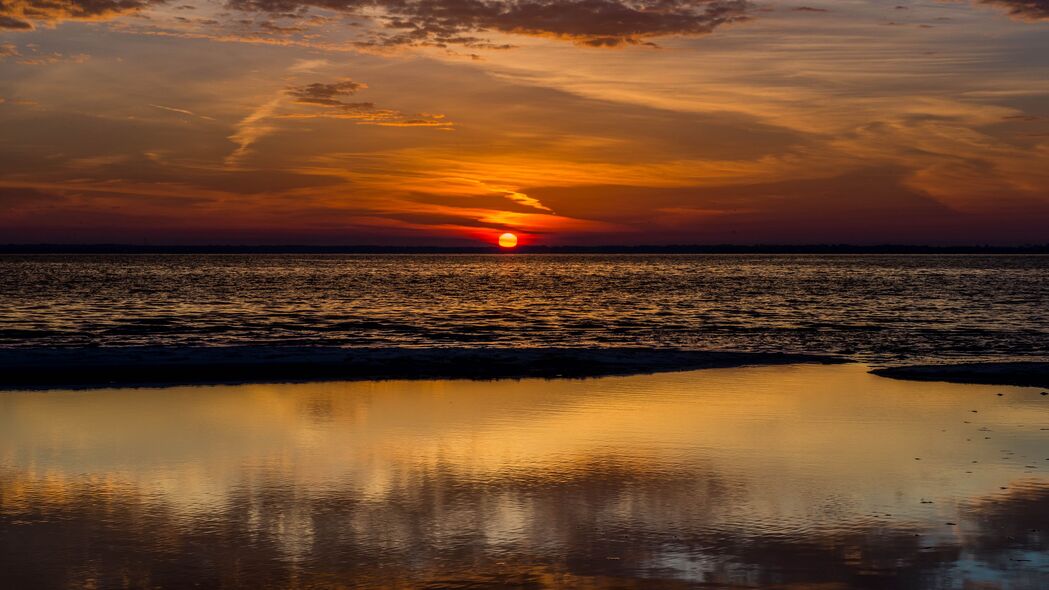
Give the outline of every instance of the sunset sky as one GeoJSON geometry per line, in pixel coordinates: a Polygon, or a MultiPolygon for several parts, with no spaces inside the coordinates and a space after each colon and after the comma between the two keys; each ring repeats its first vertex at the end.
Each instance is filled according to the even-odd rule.
{"type": "Polygon", "coordinates": [[[767,0],[0,0],[0,243],[41,242],[388,244],[477,245],[512,231],[526,244],[821,243],[1021,244],[1049,242],[1049,0],[767,0]]]}

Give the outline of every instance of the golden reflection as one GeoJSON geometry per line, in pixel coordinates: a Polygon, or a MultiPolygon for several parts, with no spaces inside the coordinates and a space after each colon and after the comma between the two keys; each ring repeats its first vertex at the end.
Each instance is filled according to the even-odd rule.
{"type": "MultiPolygon", "coordinates": [[[[0,526],[35,534],[37,522],[60,522],[104,510],[103,532],[174,550],[191,535],[224,535],[225,543],[246,544],[276,564],[309,563],[337,579],[374,575],[372,558],[402,564],[397,576],[440,578],[446,552],[465,551],[479,559],[476,574],[492,583],[513,578],[515,560],[547,575],[655,576],[667,580],[747,580],[729,565],[744,550],[759,572],[778,571],[780,556],[802,551],[799,569],[829,567],[829,547],[844,543],[855,548],[851,563],[875,569],[878,547],[891,547],[905,560],[916,543],[945,548],[944,559],[965,561],[966,544],[984,537],[977,513],[992,511],[990,498],[1022,497],[1030,513],[1046,512],[1044,466],[1045,399],[1032,389],[896,381],[868,375],[860,365],[751,368],[587,380],[369,382],[3,394],[0,400],[0,526]],[[350,570],[339,571],[331,547],[357,555],[350,570]],[[156,531],[127,520],[137,513],[160,519],[156,531]],[[416,551],[423,574],[399,561],[416,551]]],[[[997,519],[1013,514],[994,508],[997,519]]]]}
{"type": "MultiPolygon", "coordinates": [[[[528,471],[533,478],[555,480],[608,460],[637,472],[686,472],[697,461],[723,474],[734,473],[748,480],[782,481],[811,490],[838,490],[867,505],[893,502],[897,494],[935,498],[945,480],[964,495],[991,492],[1021,466],[999,460],[1001,446],[1028,444],[1047,423],[1037,396],[1021,388],[902,382],[870,376],[860,366],[755,368],[577,381],[323,383],[76,393],[12,393],[4,395],[3,462],[7,469],[30,467],[50,482],[118,474],[186,506],[219,498],[255,470],[272,471],[283,479],[319,490],[349,483],[377,498],[394,493],[390,472],[419,473],[440,468],[470,478],[499,479],[528,471]],[[983,465],[971,475],[956,468],[975,460],[983,465]],[[892,489],[868,484],[893,481],[892,489]]],[[[755,501],[785,500],[802,491],[772,488],[747,490],[755,501]]]]}

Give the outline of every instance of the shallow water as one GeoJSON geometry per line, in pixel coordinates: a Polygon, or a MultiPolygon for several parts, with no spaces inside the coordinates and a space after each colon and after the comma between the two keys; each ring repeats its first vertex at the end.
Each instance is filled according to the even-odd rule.
{"type": "Polygon", "coordinates": [[[584,380],[362,382],[0,394],[0,582],[8,588],[223,587],[264,588],[528,586],[532,587],[808,587],[933,588],[1049,588],[1049,399],[1036,389],[896,381],[868,375],[862,365],[745,368],[584,380]]]}
{"type": "Polygon", "coordinates": [[[488,256],[342,256],[216,255],[114,256],[0,256],[0,346],[67,346],[293,344],[356,346],[669,346],[746,351],[837,353],[872,363],[1049,358],[1049,256],[617,256],[558,255],[488,256]]]}

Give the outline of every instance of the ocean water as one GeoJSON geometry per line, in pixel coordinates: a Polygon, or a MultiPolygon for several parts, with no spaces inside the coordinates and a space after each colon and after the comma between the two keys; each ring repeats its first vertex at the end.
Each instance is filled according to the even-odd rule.
{"type": "Polygon", "coordinates": [[[398,381],[1,393],[0,398],[0,588],[166,588],[722,588],[1049,589],[1049,397],[1032,388],[896,381],[868,374],[863,364],[740,368],[581,380],[459,381],[398,381]]]}
{"type": "Polygon", "coordinates": [[[869,362],[1029,359],[1049,357],[1049,256],[1007,256],[513,255],[504,256],[390,255],[235,255],[85,256],[0,256],[0,346],[71,346],[287,344],[353,346],[578,346],[583,347],[662,346],[749,351],[838,353],[869,362]]]}

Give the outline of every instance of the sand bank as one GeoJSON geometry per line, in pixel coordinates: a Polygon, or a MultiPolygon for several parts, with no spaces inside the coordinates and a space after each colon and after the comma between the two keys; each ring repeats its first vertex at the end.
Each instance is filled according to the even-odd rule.
{"type": "Polygon", "coordinates": [[[892,367],[876,369],[870,372],[877,375],[897,379],[924,381],[938,381],[958,383],[1049,387],[1049,362],[987,362],[977,363],[934,365],[919,365],[892,367]]]}
{"type": "Polygon", "coordinates": [[[0,349],[0,389],[72,389],[123,386],[170,386],[188,384],[217,384],[343,380],[549,378],[577,378],[774,364],[846,362],[838,357],[813,355],[703,351],[639,348],[582,349],[572,348],[517,349],[509,348],[356,348],[246,346],[183,348],[158,347],[54,348],[0,349]]]}

